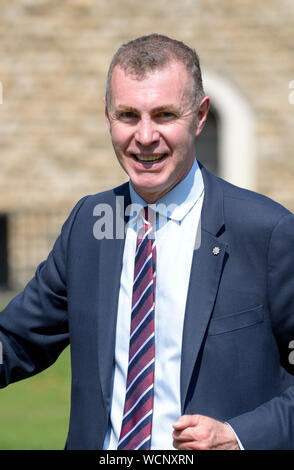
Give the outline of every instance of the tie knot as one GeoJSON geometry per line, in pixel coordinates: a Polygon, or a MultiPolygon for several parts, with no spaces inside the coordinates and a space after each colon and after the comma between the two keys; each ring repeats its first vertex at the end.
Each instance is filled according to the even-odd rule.
{"type": "Polygon", "coordinates": [[[148,206],[145,206],[144,209],[144,216],[145,220],[149,221],[148,220],[149,212],[148,210],[148,206]]]}
{"type": "Polygon", "coordinates": [[[141,213],[141,221],[139,224],[139,237],[141,238],[144,234],[148,233],[148,237],[149,239],[153,239],[155,235],[154,232],[155,223],[156,219],[156,213],[153,209],[148,206],[144,206],[143,210],[144,209],[141,213]]]}
{"type": "Polygon", "coordinates": [[[144,233],[149,230],[150,230],[151,227],[152,233],[152,239],[154,235],[154,231],[156,224],[156,212],[151,208],[149,206],[145,206],[144,209],[143,215],[143,219],[144,233]]]}
{"type": "Polygon", "coordinates": [[[154,224],[156,212],[148,206],[145,206],[144,208],[144,212],[143,216],[144,218],[144,222],[152,226],[154,226],[154,224]]]}

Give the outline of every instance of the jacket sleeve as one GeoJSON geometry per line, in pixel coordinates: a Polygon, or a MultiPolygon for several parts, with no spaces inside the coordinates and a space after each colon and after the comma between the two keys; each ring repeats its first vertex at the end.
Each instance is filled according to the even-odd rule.
{"type": "Polygon", "coordinates": [[[33,375],[53,364],[61,352],[69,343],[69,335],[67,305],[67,267],[67,248],[73,223],[78,211],[86,198],[82,198],[77,204],[64,224],[61,233],[47,259],[38,266],[34,277],[20,294],[15,297],[0,314],[0,338],[2,353],[2,360],[0,366],[0,387],[4,387],[10,383],[20,380],[33,375]]]}
{"type": "MultiPolygon", "coordinates": [[[[294,338],[294,215],[288,214],[281,218],[272,231],[268,254],[268,288],[267,295],[271,318],[273,332],[276,338],[280,353],[281,363],[281,376],[286,372],[294,375],[294,367],[289,358],[290,353],[289,344],[294,338]]],[[[245,449],[279,449],[283,450],[294,449],[294,387],[291,386],[285,390],[281,390],[281,395],[275,397],[253,410],[228,420],[245,449]]]]}

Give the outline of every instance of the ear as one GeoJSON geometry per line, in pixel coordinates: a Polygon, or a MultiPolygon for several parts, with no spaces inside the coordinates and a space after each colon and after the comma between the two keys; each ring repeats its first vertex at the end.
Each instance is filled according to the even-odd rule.
{"type": "Polygon", "coordinates": [[[201,100],[197,113],[197,122],[195,132],[195,136],[197,137],[201,132],[205,124],[207,117],[209,109],[210,101],[210,97],[206,96],[201,100]]]}
{"type": "Polygon", "coordinates": [[[105,116],[108,127],[110,128],[110,121],[109,116],[108,109],[106,101],[106,97],[104,95],[103,102],[104,100],[105,112],[105,116]]]}

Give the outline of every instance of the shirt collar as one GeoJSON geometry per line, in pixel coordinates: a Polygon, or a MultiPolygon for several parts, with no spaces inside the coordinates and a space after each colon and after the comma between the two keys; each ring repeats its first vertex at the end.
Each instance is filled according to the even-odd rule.
{"type": "MultiPolygon", "coordinates": [[[[180,222],[190,211],[203,194],[204,190],[204,185],[202,175],[196,158],[187,176],[170,191],[154,203],[149,205],[150,207],[163,216],[180,222]]],[[[130,181],[129,180],[130,194],[132,204],[140,205],[144,208],[147,204],[135,191],[130,181]]]]}

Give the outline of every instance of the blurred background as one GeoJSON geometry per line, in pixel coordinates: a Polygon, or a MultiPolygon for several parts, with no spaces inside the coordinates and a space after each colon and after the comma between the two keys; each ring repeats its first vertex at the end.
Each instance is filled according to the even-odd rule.
{"type": "MultiPolygon", "coordinates": [[[[158,32],[183,41],[197,50],[201,61],[205,91],[211,98],[212,105],[207,125],[196,143],[197,158],[212,171],[237,185],[263,193],[294,211],[294,47],[294,2],[290,0],[170,0],[0,0],[0,90],[2,101],[0,110],[0,309],[32,278],[37,264],[46,258],[71,208],[82,196],[110,188],[126,180],[126,176],[116,162],[105,122],[103,100],[107,69],[114,53],[121,43],[141,35],[158,32]]],[[[0,391],[0,449],[62,449],[66,438],[70,401],[69,351],[65,350],[53,367],[39,375],[0,391]]]]}

